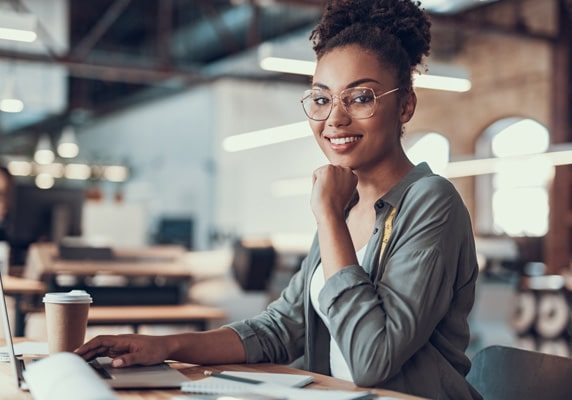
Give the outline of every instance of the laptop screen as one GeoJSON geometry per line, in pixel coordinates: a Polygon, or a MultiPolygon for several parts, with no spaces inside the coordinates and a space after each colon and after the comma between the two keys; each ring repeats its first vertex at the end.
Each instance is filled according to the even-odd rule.
{"type": "Polygon", "coordinates": [[[13,375],[16,383],[19,387],[20,381],[18,374],[17,360],[16,360],[11,333],[7,308],[5,297],[3,284],[2,279],[2,274],[0,274],[0,312],[2,321],[3,329],[3,333],[5,341],[6,348],[10,361],[11,367],[13,371],[13,375]]]}

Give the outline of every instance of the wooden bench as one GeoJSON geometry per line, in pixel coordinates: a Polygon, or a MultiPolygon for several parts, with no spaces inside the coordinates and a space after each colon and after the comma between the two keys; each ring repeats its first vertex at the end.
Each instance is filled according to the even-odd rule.
{"type": "Polygon", "coordinates": [[[209,321],[219,321],[225,319],[226,315],[224,311],[218,308],[192,304],[181,304],[183,305],[131,306],[94,306],[90,308],[88,325],[130,325],[137,334],[140,325],[177,324],[191,324],[196,326],[200,330],[207,330],[209,321]]]}

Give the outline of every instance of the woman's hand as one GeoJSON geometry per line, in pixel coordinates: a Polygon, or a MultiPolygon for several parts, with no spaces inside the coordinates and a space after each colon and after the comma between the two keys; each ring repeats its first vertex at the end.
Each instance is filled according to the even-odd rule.
{"type": "Polygon", "coordinates": [[[337,217],[344,218],[344,211],[350,200],[359,180],[350,168],[328,164],[315,170],[313,174],[313,188],[311,198],[311,207],[318,223],[329,217],[337,217]]]}
{"type": "Polygon", "coordinates": [[[126,335],[112,335],[97,336],[74,351],[86,360],[90,360],[96,357],[105,356],[113,358],[112,367],[124,367],[134,365],[151,365],[160,363],[169,358],[171,351],[169,347],[169,339],[165,336],[149,336],[143,335],[130,334],[126,335]]]}

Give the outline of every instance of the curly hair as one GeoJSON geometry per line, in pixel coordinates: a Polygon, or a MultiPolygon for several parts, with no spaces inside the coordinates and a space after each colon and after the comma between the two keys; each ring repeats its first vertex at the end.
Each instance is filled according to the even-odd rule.
{"type": "Polygon", "coordinates": [[[420,1],[404,0],[330,0],[327,4],[325,10],[319,23],[312,32],[310,38],[318,59],[335,48],[356,44],[377,54],[382,62],[387,63],[396,70],[399,87],[410,90],[412,82],[412,73],[421,62],[423,57],[429,55],[431,37],[430,32],[431,24],[425,12],[420,8],[420,1]]]}

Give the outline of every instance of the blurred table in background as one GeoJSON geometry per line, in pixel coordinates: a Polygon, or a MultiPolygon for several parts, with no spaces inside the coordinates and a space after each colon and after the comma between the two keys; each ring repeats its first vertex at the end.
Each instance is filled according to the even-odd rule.
{"type": "Polygon", "coordinates": [[[31,245],[24,273],[25,278],[40,280],[46,283],[49,291],[63,291],[73,289],[82,289],[88,291],[94,299],[95,305],[137,305],[180,304],[186,302],[188,289],[191,279],[190,271],[183,261],[185,250],[178,246],[157,246],[138,249],[113,249],[113,258],[108,260],[64,260],[59,257],[58,248],[55,244],[42,243],[31,245]]]}
{"type": "Polygon", "coordinates": [[[2,275],[2,281],[5,295],[9,296],[14,298],[15,302],[14,306],[15,310],[15,322],[13,334],[17,336],[23,336],[25,330],[26,312],[26,299],[31,303],[37,302],[33,299],[41,296],[46,293],[47,287],[43,282],[31,279],[27,279],[6,275],[2,275]]]}

